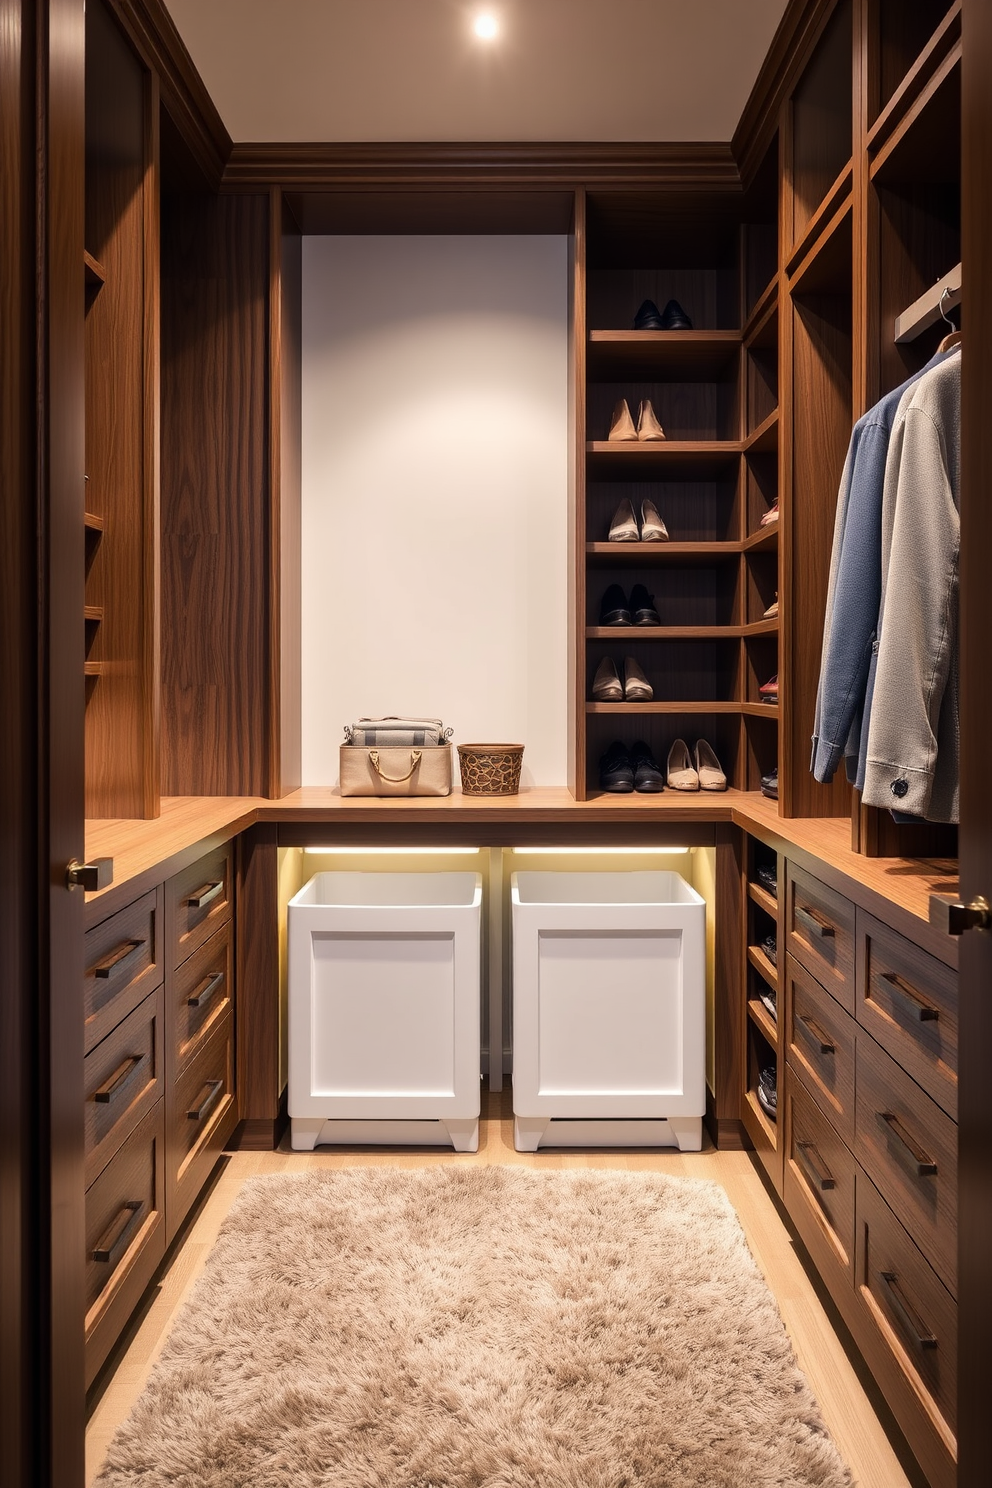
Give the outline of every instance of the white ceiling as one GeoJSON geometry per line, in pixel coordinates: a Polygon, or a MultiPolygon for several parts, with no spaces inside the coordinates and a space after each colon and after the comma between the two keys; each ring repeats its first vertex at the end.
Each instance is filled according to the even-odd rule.
{"type": "Polygon", "coordinates": [[[485,141],[725,141],[731,138],[783,11],[786,0],[419,0],[168,0],[168,8],[234,141],[408,142],[485,141]],[[498,40],[487,45],[474,38],[471,21],[483,9],[497,15],[502,29],[498,40]]]}

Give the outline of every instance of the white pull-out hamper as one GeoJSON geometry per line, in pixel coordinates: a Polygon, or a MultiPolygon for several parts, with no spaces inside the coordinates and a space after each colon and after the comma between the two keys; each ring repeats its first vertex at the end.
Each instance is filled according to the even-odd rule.
{"type": "Polygon", "coordinates": [[[289,1066],[288,1099],[293,1149],[307,1150],[324,1143],[450,1145],[461,1151],[477,1151],[480,1108],[480,1055],[481,875],[470,873],[374,873],[324,872],[314,876],[290,902],[288,913],[289,967],[289,1066]]]}
{"type": "Polygon", "coordinates": [[[513,1075],[514,1139],[517,1150],[535,1151],[541,1146],[677,1146],[682,1150],[700,1150],[705,1098],[705,902],[685,880],[673,872],[515,872],[511,877],[513,957],[513,1075]]]}

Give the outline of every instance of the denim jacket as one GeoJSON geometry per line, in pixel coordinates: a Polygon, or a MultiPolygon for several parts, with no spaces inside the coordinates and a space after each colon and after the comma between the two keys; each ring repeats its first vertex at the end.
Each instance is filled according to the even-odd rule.
{"type": "Polygon", "coordinates": [[[936,354],[922,371],[885,396],[855,424],[839,489],[828,587],[822,656],[815,715],[811,769],[817,781],[831,780],[841,759],[845,757],[848,778],[862,787],[868,731],[866,696],[880,619],[882,579],[882,502],[890,435],[902,397],[926,374],[954,352],[936,354]]]}

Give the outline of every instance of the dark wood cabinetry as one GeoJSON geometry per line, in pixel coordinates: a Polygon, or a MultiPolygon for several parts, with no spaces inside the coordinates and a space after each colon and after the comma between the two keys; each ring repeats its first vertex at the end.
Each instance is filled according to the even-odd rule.
{"type": "Polygon", "coordinates": [[[238,1122],[234,1042],[234,897],[233,842],[211,851],[117,912],[101,919],[96,900],[86,935],[85,1004],[87,1008],[84,1117],[86,1208],[86,1386],[101,1369],[238,1122]]]}

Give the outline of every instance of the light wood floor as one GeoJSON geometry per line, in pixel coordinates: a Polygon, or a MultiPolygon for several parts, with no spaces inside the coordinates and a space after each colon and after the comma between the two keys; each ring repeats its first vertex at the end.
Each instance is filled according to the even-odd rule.
{"type": "Polygon", "coordinates": [[[322,1149],[313,1154],[293,1154],[287,1146],[274,1153],[231,1153],[180,1246],[173,1253],[146,1308],[128,1338],[113,1373],[95,1387],[86,1440],[87,1488],[99,1473],[109,1442],[140,1393],[169,1332],[174,1317],[191,1290],[228,1211],[247,1176],[304,1170],[316,1163],[339,1168],[378,1165],[416,1167],[444,1163],[506,1163],[542,1168],[605,1168],[650,1171],[712,1179],[722,1184],[737,1212],[754,1255],[776,1297],[799,1362],[818,1401],[828,1427],[859,1488],[909,1488],[909,1484],[798,1257],[788,1233],[748,1153],[719,1152],[709,1146],[701,1153],[610,1151],[556,1152],[528,1155],[514,1152],[511,1105],[506,1092],[485,1105],[478,1154],[425,1151],[322,1149]]]}

